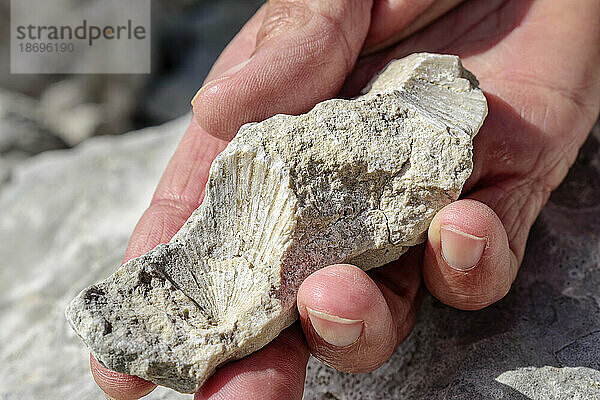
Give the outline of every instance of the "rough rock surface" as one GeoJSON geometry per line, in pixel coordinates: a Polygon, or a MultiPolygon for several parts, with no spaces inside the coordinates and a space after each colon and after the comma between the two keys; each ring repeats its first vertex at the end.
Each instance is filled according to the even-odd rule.
{"type": "MultiPolygon", "coordinates": [[[[87,352],[64,318],[64,309],[81,288],[111,273],[120,260],[134,226],[147,205],[162,172],[189,120],[185,118],[162,126],[120,136],[95,138],[74,149],[48,152],[28,159],[15,167],[13,177],[0,194],[0,325],[0,400],[57,399],[100,400],[104,397],[91,378],[87,352]]],[[[174,398],[168,389],[160,389],[148,399],[174,398]]]]}
{"type": "Polygon", "coordinates": [[[397,259],[409,247],[423,241],[431,219],[441,208],[457,198],[472,169],[472,141],[487,113],[487,103],[473,76],[463,68],[456,56],[420,53],[392,62],[373,82],[364,95],[352,100],[335,99],[320,103],[308,113],[300,116],[278,115],[262,122],[245,125],[212,165],[204,201],[170,242],[126,263],[109,278],[82,291],[66,310],[69,322],[101,363],[114,370],[136,375],[183,392],[195,392],[217,366],[229,360],[241,358],[264,346],[296,319],[295,294],[302,280],[315,270],[334,263],[349,262],[367,270],[397,259]]]}
{"type": "Polygon", "coordinates": [[[305,392],[305,399],[372,400],[397,399],[533,399],[537,400],[600,399],[600,121],[598,121],[566,179],[550,198],[531,231],[525,257],[516,280],[507,296],[496,304],[478,312],[463,312],[448,307],[429,297],[424,302],[415,328],[410,337],[398,347],[391,359],[375,372],[363,375],[339,373],[313,359],[309,363],[305,392]]]}
{"type": "MultiPolygon", "coordinates": [[[[306,400],[337,399],[448,399],[467,400],[490,398],[515,400],[598,399],[600,346],[598,338],[600,327],[600,125],[596,125],[564,183],[554,192],[532,230],[524,263],[508,297],[496,305],[477,312],[458,312],[427,297],[413,334],[395,353],[392,360],[373,373],[356,375],[342,374],[311,360],[305,386],[306,400]]],[[[64,308],[80,289],[113,272],[136,222],[148,202],[163,169],[187,123],[187,118],[176,123],[122,136],[94,138],[77,149],[46,153],[32,158],[16,167],[14,178],[0,195],[0,349],[0,399],[99,400],[104,398],[90,376],[86,349],[64,319],[64,308]]],[[[179,400],[192,397],[159,387],[146,398],[150,400],[179,400]]]]}

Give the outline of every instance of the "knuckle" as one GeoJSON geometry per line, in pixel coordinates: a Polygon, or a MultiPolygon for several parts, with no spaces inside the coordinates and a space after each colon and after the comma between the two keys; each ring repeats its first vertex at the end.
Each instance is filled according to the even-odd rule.
{"type": "MultiPolygon", "coordinates": [[[[510,289],[512,280],[509,278],[510,274],[489,274],[487,273],[482,275],[475,274],[475,277],[466,276],[449,283],[448,286],[440,288],[436,295],[441,301],[453,307],[464,310],[480,310],[493,304],[507,295],[510,289]]],[[[508,268],[508,266],[503,266],[498,269],[508,268]]]]}
{"type": "Polygon", "coordinates": [[[304,33],[302,45],[312,49],[311,56],[316,59],[321,59],[321,52],[327,52],[333,49],[340,54],[336,59],[341,59],[347,72],[351,70],[354,60],[358,53],[358,49],[354,49],[348,36],[350,27],[345,25],[345,21],[349,20],[348,16],[356,6],[351,1],[339,1],[331,2],[292,0],[269,0],[267,10],[263,22],[257,36],[257,48],[264,42],[284,34],[298,30],[310,23],[311,29],[304,33]]]}
{"type": "Polygon", "coordinates": [[[277,36],[284,32],[288,32],[292,30],[297,29],[305,25],[312,17],[312,12],[302,1],[286,0],[270,0],[267,5],[267,11],[261,27],[257,35],[257,42],[261,42],[277,36]]]}

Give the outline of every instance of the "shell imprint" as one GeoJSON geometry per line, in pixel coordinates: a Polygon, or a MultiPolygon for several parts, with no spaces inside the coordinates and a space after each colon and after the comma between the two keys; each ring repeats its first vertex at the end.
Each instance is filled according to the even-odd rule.
{"type": "Polygon", "coordinates": [[[125,264],[105,280],[82,291],[65,311],[69,322],[94,355],[106,367],[185,392],[195,392],[220,364],[246,356],[267,344],[296,319],[295,295],[302,280],[316,270],[334,263],[350,263],[365,269],[381,266],[400,257],[409,247],[425,241],[427,228],[436,212],[457,198],[472,169],[472,141],[487,113],[487,104],[474,76],[463,68],[457,56],[420,53],[390,63],[355,100],[334,99],[319,103],[309,112],[300,116],[278,115],[259,123],[245,124],[224,151],[212,162],[204,200],[172,240],[125,264]]]}

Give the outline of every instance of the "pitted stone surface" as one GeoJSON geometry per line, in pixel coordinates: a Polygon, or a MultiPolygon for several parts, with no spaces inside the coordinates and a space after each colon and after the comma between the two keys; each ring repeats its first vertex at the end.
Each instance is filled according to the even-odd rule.
{"type": "MultiPolygon", "coordinates": [[[[413,333],[396,351],[391,360],[372,373],[354,375],[337,372],[313,360],[309,363],[304,398],[308,400],[458,399],[498,398],[510,400],[600,397],[598,355],[600,344],[594,340],[600,331],[600,285],[595,284],[600,278],[600,127],[598,122],[562,186],[554,192],[531,232],[526,257],[509,296],[498,304],[477,312],[460,312],[426,297],[413,333]]],[[[70,299],[82,288],[113,272],[124,250],[133,227],[147,205],[162,171],[189,121],[188,116],[178,122],[126,135],[95,138],[72,150],[44,153],[16,166],[15,176],[0,195],[0,326],[0,398],[10,400],[37,398],[52,400],[72,399],[97,400],[105,397],[90,376],[87,350],[68,325],[63,312],[70,299]]],[[[193,397],[160,387],[144,398],[154,400],[179,400],[193,397]]]]}
{"type": "Polygon", "coordinates": [[[216,367],[229,360],[241,358],[266,345],[297,318],[294,295],[303,279],[316,270],[333,263],[350,262],[364,269],[377,267],[398,258],[408,247],[423,242],[429,223],[437,211],[457,198],[472,169],[472,141],[487,113],[487,103],[476,81],[455,56],[420,53],[392,62],[369,86],[365,94],[353,100],[332,99],[318,104],[309,113],[297,116],[277,115],[262,122],[244,125],[226,149],[212,163],[204,201],[170,242],[124,264],[109,278],[84,290],[66,309],[69,322],[99,361],[113,370],[132,374],[183,392],[193,392],[213,373],[216,367]]]}

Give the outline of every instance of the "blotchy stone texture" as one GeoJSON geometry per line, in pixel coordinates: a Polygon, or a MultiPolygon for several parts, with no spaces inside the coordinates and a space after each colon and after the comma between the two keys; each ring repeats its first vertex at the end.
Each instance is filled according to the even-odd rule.
{"type": "MultiPolygon", "coordinates": [[[[88,352],[64,318],[64,309],[81,288],[106,277],[120,261],[134,226],[146,207],[165,167],[189,121],[188,116],[171,123],[119,136],[103,136],[92,139],[72,150],[49,151],[21,162],[15,167],[13,177],[0,194],[0,327],[0,400],[40,399],[55,400],[63,399],[96,400],[105,398],[90,376],[88,352]]],[[[188,398],[160,387],[149,396],[148,400],[170,400],[188,398]]]]}
{"type": "MultiPolygon", "coordinates": [[[[530,234],[525,260],[506,300],[478,312],[462,312],[443,305],[426,295],[414,332],[396,351],[390,361],[373,373],[353,375],[338,372],[313,360],[308,365],[305,400],[475,399],[534,400],[576,399],[600,398],[600,342],[592,340],[600,333],[600,126],[598,122],[562,186],[553,193],[530,234]]],[[[63,312],[68,303],[82,288],[113,272],[169,158],[189,122],[189,116],[174,123],[121,136],[95,138],[72,150],[47,152],[16,165],[14,177],[0,194],[0,351],[0,399],[97,400],[105,398],[90,376],[87,349],[68,325],[63,312]]],[[[159,386],[145,400],[180,400],[193,398],[159,386]]]]}
{"type": "Polygon", "coordinates": [[[331,263],[350,262],[364,269],[380,266],[398,258],[410,246],[423,242],[429,223],[437,211],[457,198],[472,169],[472,141],[487,113],[487,103],[473,76],[461,66],[458,57],[421,53],[391,63],[356,100],[327,100],[301,116],[277,115],[263,122],[244,125],[227,148],[217,157],[211,168],[204,201],[170,242],[126,263],[107,280],[84,290],[67,308],[67,319],[98,360],[111,369],[141,377],[182,392],[195,392],[217,367],[228,360],[241,358],[266,345],[297,318],[295,303],[296,289],[307,275],[331,263]]]}
{"type": "Polygon", "coordinates": [[[430,296],[425,297],[415,328],[409,338],[398,347],[390,360],[371,374],[357,375],[338,372],[313,359],[309,362],[304,398],[314,400],[348,400],[427,399],[438,400],[457,399],[461,400],[482,399],[541,400],[600,399],[600,121],[598,121],[563,183],[553,193],[531,230],[524,260],[514,283],[506,298],[478,312],[463,312],[444,305],[430,296]]]}

